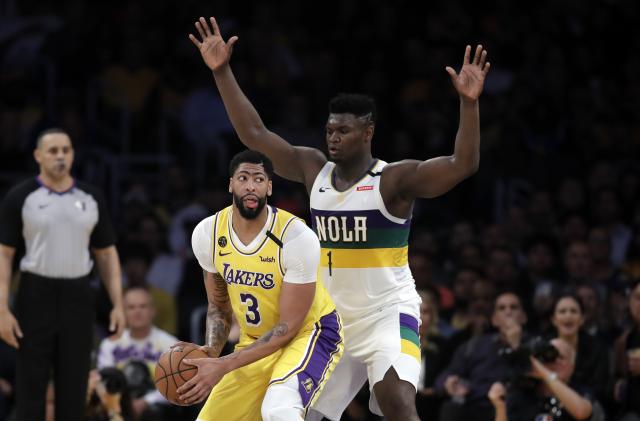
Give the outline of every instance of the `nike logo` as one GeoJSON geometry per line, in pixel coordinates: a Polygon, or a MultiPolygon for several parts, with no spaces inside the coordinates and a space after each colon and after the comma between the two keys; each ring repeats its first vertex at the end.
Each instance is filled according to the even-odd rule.
{"type": "Polygon", "coordinates": [[[51,204],[49,203],[47,204],[42,204],[38,205],[39,210],[40,209],[43,209],[49,206],[51,204]]]}
{"type": "Polygon", "coordinates": [[[319,190],[320,193],[322,193],[328,190],[331,190],[331,188],[327,187],[320,187],[319,190]]]}
{"type": "Polygon", "coordinates": [[[225,256],[230,254],[233,252],[222,253],[222,251],[219,251],[218,255],[222,257],[223,256],[225,256]]]}

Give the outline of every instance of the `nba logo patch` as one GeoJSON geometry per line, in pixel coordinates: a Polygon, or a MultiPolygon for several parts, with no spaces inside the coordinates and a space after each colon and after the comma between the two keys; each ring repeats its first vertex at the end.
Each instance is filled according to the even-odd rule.
{"type": "Polygon", "coordinates": [[[307,393],[311,393],[312,389],[313,391],[313,385],[314,387],[313,381],[311,378],[307,378],[301,382],[303,386],[307,393]]]}

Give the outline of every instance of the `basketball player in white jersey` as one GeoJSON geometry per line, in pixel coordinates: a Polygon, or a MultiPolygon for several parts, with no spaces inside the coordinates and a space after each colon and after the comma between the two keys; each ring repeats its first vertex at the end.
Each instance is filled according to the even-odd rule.
{"type": "Polygon", "coordinates": [[[478,100],[490,66],[482,46],[478,46],[472,59],[470,46],[466,47],[463,64],[459,73],[450,67],[446,69],[460,98],[460,121],[453,154],[423,161],[407,160],[388,164],[371,156],[371,145],[376,119],[375,104],[371,98],[361,95],[341,95],[331,100],[326,128],[329,159],[318,149],[294,146],[265,127],[257,112],[238,86],[229,64],[233,46],[238,39],[235,35],[225,43],[214,18],[201,19],[195,24],[200,37],[188,36],[199,50],[206,65],[211,69],[230,118],[242,142],[249,148],[261,151],[273,161],[276,173],[285,178],[305,184],[311,199],[312,220],[322,246],[320,268],[321,276],[344,321],[345,353],[323,392],[306,419],[320,419],[322,415],[338,421],[343,411],[368,378],[371,390],[370,409],[388,420],[418,420],[414,402],[420,367],[418,328],[420,300],[408,265],[407,248],[410,222],[414,199],[439,197],[476,171],[479,164],[480,129],[478,100]]]}

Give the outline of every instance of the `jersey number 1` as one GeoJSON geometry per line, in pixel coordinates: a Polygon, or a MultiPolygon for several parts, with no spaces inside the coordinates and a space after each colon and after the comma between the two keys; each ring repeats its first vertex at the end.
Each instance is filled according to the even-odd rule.
{"type": "Polygon", "coordinates": [[[240,299],[242,303],[247,305],[246,321],[250,325],[256,326],[260,324],[261,319],[258,307],[258,299],[251,294],[247,293],[240,293],[240,299]]]}
{"type": "Polygon", "coordinates": [[[332,276],[332,251],[328,251],[327,253],[328,259],[329,275],[332,276]]]}

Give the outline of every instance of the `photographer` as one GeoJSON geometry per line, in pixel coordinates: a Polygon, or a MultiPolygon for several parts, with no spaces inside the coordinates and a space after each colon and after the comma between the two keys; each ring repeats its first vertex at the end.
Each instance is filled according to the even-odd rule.
{"type": "Polygon", "coordinates": [[[130,421],[132,412],[131,400],[129,394],[125,377],[120,370],[113,368],[105,368],[99,371],[93,369],[89,375],[87,394],[87,405],[85,421],[130,421]]]}
{"type": "Polygon", "coordinates": [[[553,362],[544,364],[534,357],[530,355],[531,369],[529,376],[537,381],[532,390],[524,387],[518,382],[514,382],[507,388],[500,382],[494,383],[489,391],[488,396],[495,409],[495,421],[516,420],[520,421],[549,420],[585,420],[590,418],[593,412],[592,403],[568,384],[574,371],[576,354],[574,349],[566,341],[556,338],[550,342],[557,349],[557,356],[553,362]]]}

